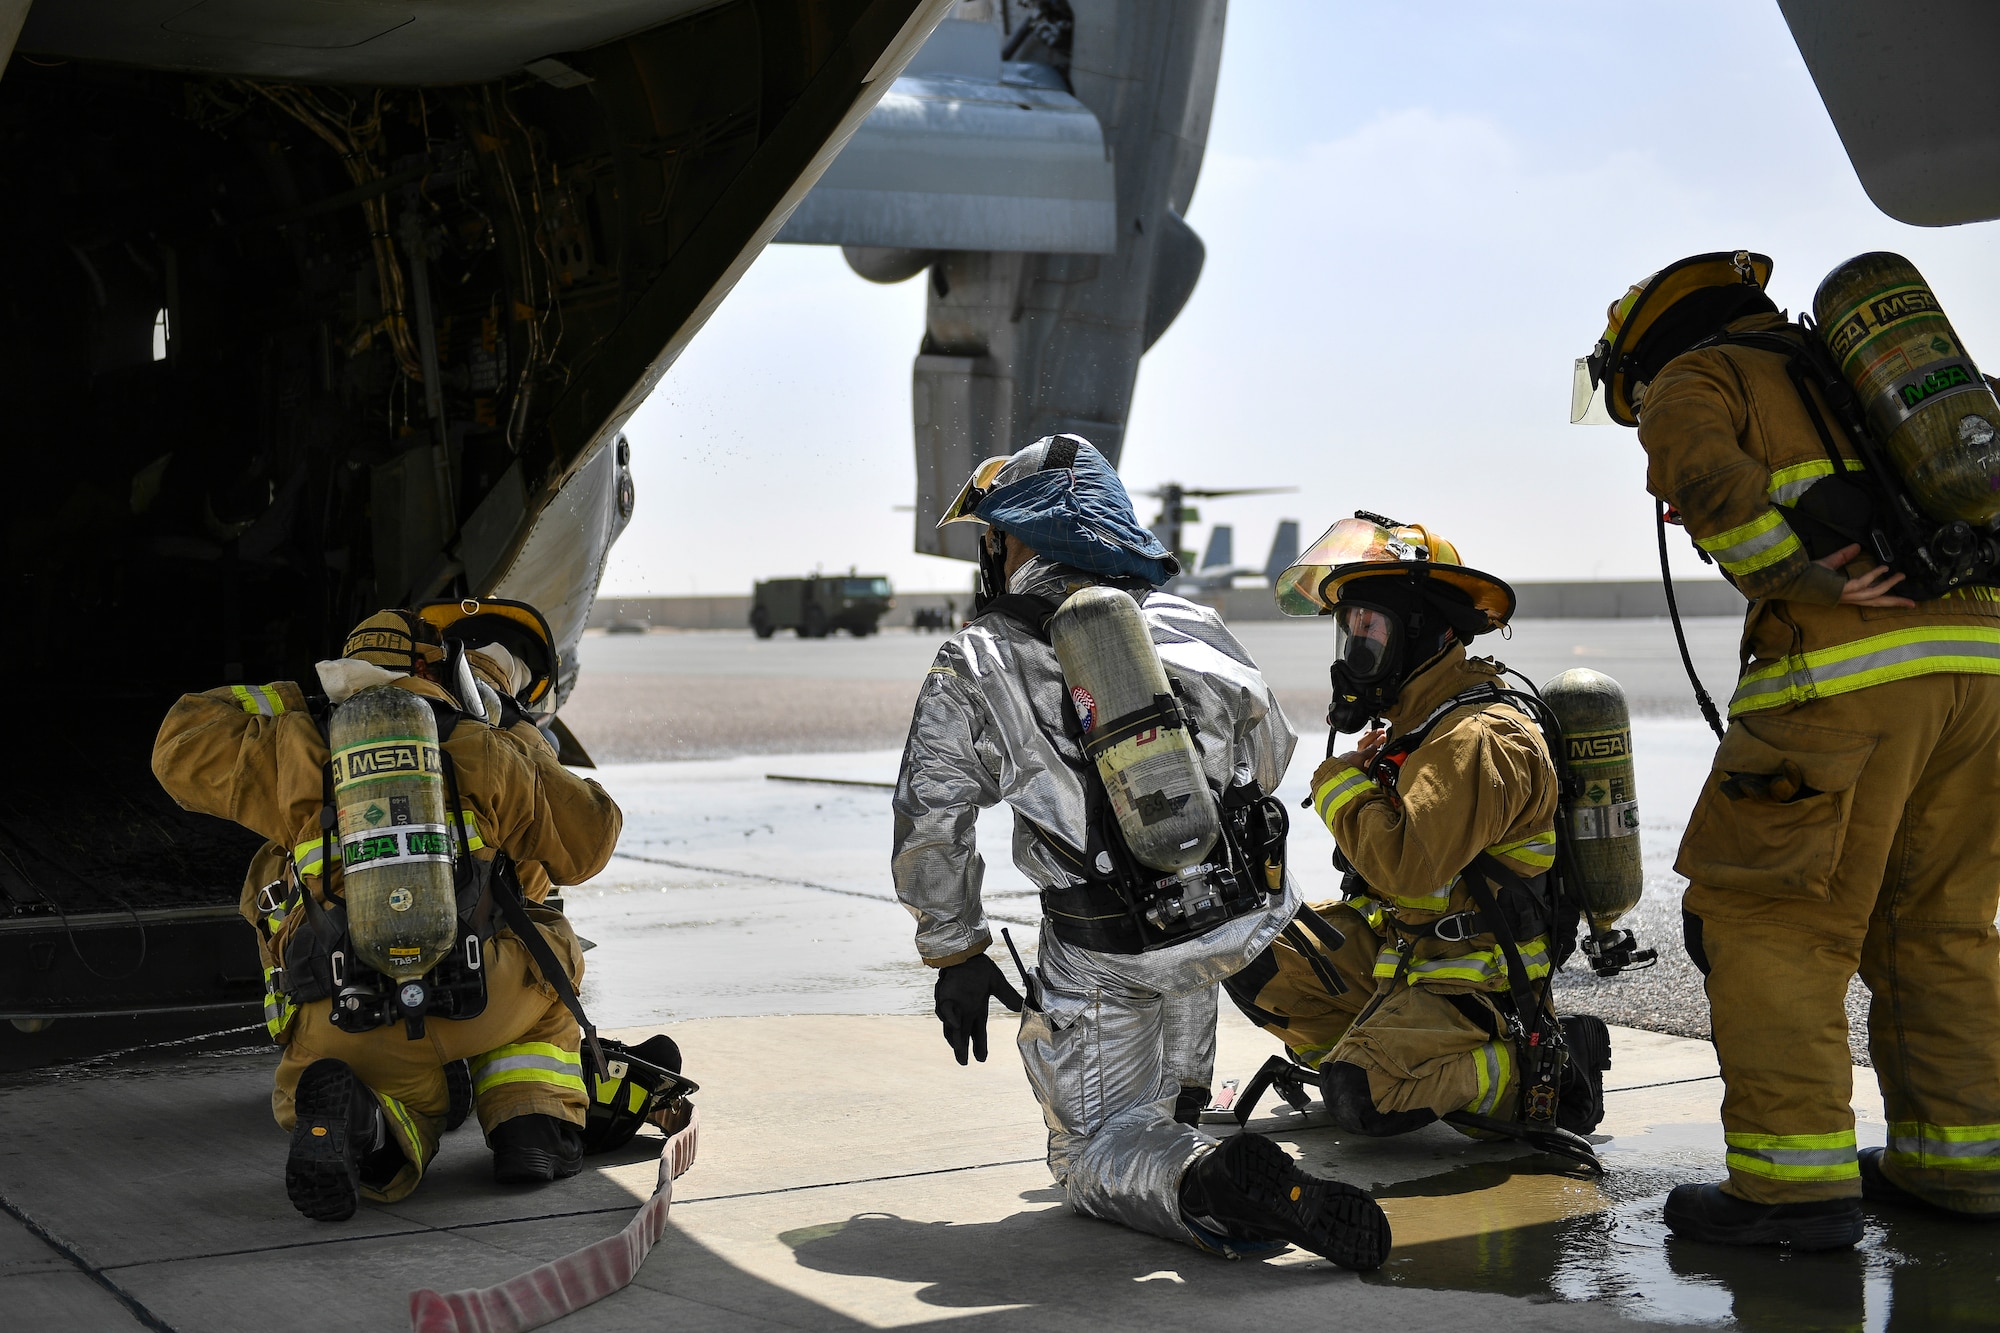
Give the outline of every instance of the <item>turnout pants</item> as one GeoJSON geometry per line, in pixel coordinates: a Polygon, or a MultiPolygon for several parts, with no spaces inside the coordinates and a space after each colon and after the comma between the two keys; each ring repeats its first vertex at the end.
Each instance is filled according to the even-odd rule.
{"type": "Polygon", "coordinates": [[[1044,929],[1040,952],[1041,1010],[1023,1009],[1017,1044],[1049,1130],[1048,1164],[1076,1211],[1191,1244],[1199,1244],[1181,1218],[1179,1187],[1183,1172],[1215,1141],[1172,1118],[1181,1087],[1210,1087],[1215,1055],[1217,996],[1213,983],[1177,996],[1149,988],[1139,973],[1144,957],[1097,953],[1068,944],[1044,929]]]}
{"type": "MultiPolygon", "coordinates": [[[[488,997],[484,1012],[467,1020],[427,1019],[424,1037],[411,1041],[400,1023],[350,1035],[331,1025],[329,999],[301,1005],[276,1074],[272,1103],[277,1123],[288,1132],[295,1126],[294,1091],[302,1072],[317,1059],[344,1060],[377,1099],[406,1166],[380,1189],[363,1186],[364,1197],[392,1203],[413,1191],[435,1155],[449,1104],[444,1065],[462,1058],[470,1062],[477,1114],[484,1132],[520,1115],[546,1114],[581,1127],[588,1103],[579,1053],[581,1031],[553,987],[543,981],[522,942],[505,928],[489,942],[486,955],[488,997]]],[[[531,907],[530,911],[575,983],[582,974],[582,953],[573,931],[558,913],[531,907]]]]}
{"type": "Polygon", "coordinates": [[[1297,943],[1298,931],[1281,935],[1262,956],[1224,984],[1250,1020],[1282,1040],[1297,1059],[1316,1068],[1331,1061],[1351,1064],[1366,1072],[1373,1107],[1383,1113],[1426,1110],[1438,1115],[1461,1109],[1511,1119],[1518,1093],[1511,1042],[1495,1038],[1504,1028],[1486,995],[1467,985],[1413,985],[1373,975],[1383,941],[1354,906],[1344,901],[1315,905],[1318,914],[1346,938],[1340,949],[1328,951],[1310,931],[1303,932],[1320,965],[1337,977],[1344,990],[1329,986],[1297,943]]]}
{"type": "Polygon", "coordinates": [[[1730,725],[1688,828],[1676,868],[1691,881],[1684,899],[1690,952],[1704,972],[1725,1089],[1723,1109],[1730,1194],[1772,1204],[1859,1195],[1844,995],[1857,969],[1870,991],[1869,1043],[1890,1126],[1883,1170],[1895,1183],[1933,1203],[1973,1214],[2000,1214],[2000,943],[1994,924],[2000,893],[2000,677],[1936,673],[1810,702],[1781,713],[1751,713],[1730,725]]]}

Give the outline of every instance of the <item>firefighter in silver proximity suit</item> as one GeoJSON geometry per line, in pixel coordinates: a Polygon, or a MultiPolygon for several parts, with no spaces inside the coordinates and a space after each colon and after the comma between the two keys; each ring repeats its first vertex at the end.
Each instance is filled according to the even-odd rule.
{"type": "Polygon", "coordinates": [[[1065,434],[982,464],[943,521],[983,521],[980,611],[940,649],[920,692],[896,790],[893,872],[898,897],[916,919],[918,951],[937,972],[937,1012],[959,1062],[985,1057],[988,997],[1020,1010],[1023,1002],[987,952],[993,941],[981,904],[982,861],[973,838],[978,811],[1004,801],[1014,809],[1014,863],[1041,889],[1045,918],[1017,1043],[1049,1128],[1049,1167],[1075,1210],[1225,1255],[1265,1257],[1295,1243],[1353,1269],[1377,1268],[1390,1248],[1387,1220],[1365,1192],[1300,1171],[1279,1144],[1243,1133],[1220,1145],[1194,1127],[1213,1069],[1218,984],[1260,954],[1293,917],[1298,898],[1275,862],[1262,891],[1231,918],[1170,942],[1141,944],[1120,934],[1126,923],[1089,849],[1102,845],[1102,786],[1081,748],[1069,691],[1045,630],[1049,613],[1076,589],[1102,583],[1132,592],[1192,725],[1205,777],[1214,793],[1274,791],[1296,740],[1262,675],[1212,610],[1152,590],[1178,571],[1178,563],[1137,520],[1117,474],[1089,443],[1065,434]]]}

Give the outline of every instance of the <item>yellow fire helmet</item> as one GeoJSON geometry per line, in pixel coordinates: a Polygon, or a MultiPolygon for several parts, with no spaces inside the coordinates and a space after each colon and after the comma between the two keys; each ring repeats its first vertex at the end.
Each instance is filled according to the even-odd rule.
{"type": "Polygon", "coordinates": [[[412,612],[402,609],[385,609],[371,615],[357,624],[346,637],[340,654],[342,658],[365,661],[388,669],[414,673],[419,660],[431,663],[443,661],[444,653],[436,628],[412,612]]]}
{"type": "Polygon", "coordinates": [[[418,608],[417,614],[438,631],[443,640],[462,642],[469,651],[497,643],[528,667],[532,678],[520,692],[516,700],[532,713],[544,712],[553,702],[551,695],[557,668],[557,653],[552,632],[544,616],[531,604],[515,600],[466,598],[428,602],[418,608]]]}
{"type": "Polygon", "coordinates": [[[1404,525],[1365,511],[1357,511],[1354,517],[1336,522],[1277,578],[1273,593],[1279,609],[1288,616],[1311,616],[1331,614],[1343,587],[1362,579],[1417,570],[1468,595],[1474,607],[1486,614],[1488,631],[1507,625],[1517,602],[1511,586],[1495,577],[1462,565],[1455,545],[1422,525],[1404,525]]]}
{"type": "Polygon", "coordinates": [[[1607,327],[1590,354],[1575,361],[1571,417],[1572,424],[1595,422],[1597,409],[1617,425],[1636,426],[1644,385],[1672,358],[1756,307],[1773,309],[1764,293],[1774,264],[1769,256],[1743,250],[1707,253],[1678,260],[1635,285],[1609,307],[1607,327]]]}

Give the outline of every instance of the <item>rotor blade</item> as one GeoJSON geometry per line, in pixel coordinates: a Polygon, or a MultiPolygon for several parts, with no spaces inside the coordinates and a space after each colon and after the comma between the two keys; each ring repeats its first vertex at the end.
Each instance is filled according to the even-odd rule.
{"type": "Polygon", "coordinates": [[[1216,498],[1247,495],[1295,493],[1299,490],[1293,485],[1285,487],[1270,487],[1223,489],[1205,489],[1183,488],[1182,494],[1189,498],[1216,498]]]}

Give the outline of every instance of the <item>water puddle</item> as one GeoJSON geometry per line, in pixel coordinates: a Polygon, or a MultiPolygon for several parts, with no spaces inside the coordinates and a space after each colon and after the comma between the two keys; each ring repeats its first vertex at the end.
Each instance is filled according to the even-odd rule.
{"type": "Polygon", "coordinates": [[[1853,1251],[1795,1255],[1776,1249],[1719,1247],[1683,1241],[1669,1234],[1660,1212],[1668,1190],[1683,1181],[1713,1179],[1719,1125],[1684,1123],[1658,1126],[1601,1146],[1608,1172],[1602,1181],[1581,1181],[1545,1170],[1534,1157],[1478,1162],[1378,1188],[1376,1192],[1398,1223],[1398,1244],[1385,1268],[1365,1280],[1382,1285],[1498,1294],[1541,1301],[1602,1302],[1635,1319],[1776,1333],[1905,1333],[2000,1328],[2000,1224],[1962,1222],[1920,1210],[1867,1205],[1864,1242],[1853,1251]]]}

